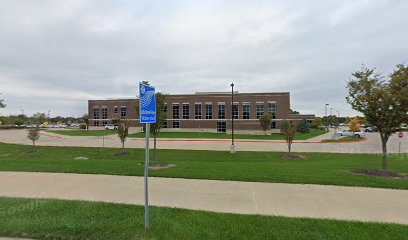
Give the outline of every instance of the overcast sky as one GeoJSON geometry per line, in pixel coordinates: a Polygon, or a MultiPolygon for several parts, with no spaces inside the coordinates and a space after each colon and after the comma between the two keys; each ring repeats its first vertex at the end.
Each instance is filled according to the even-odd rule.
{"type": "Polygon", "coordinates": [[[131,1],[75,0],[63,1],[1,0],[0,5],[0,91],[8,106],[0,114],[19,114],[22,108],[25,114],[51,111],[51,115],[78,116],[87,112],[87,99],[98,99],[136,96],[138,81],[148,80],[159,90],[169,93],[192,93],[198,91],[230,91],[229,83],[234,82],[238,92],[264,92],[291,91],[291,108],[304,113],[324,114],[324,103],[330,103],[335,112],[340,111],[340,115],[355,115],[344,99],[347,93],[344,85],[352,73],[364,64],[387,74],[399,63],[408,63],[408,0],[364,0],[256,1],[252,0],[210,1],[169,1],[131,1]]]}

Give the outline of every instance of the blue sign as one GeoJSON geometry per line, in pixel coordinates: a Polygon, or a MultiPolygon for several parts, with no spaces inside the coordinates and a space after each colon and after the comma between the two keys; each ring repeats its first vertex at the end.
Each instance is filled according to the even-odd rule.
{"type": "Polygon", "coordinates": [[[156,105],[155,92],[155,88],[151,86],[145,85],[141,83],[139,85],[139,92],[140,100],[139,98],[140,119],[140,123],[155,123],[156,121],[156,105]]]}

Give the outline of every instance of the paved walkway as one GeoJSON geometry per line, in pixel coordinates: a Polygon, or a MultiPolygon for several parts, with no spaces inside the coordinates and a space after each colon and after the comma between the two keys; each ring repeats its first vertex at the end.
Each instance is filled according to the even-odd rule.
{"type": "MultiPolygon", "coordinates": [[[[322,138],[330,138],[330,134],[303,141],[296,141],[292,146],[292,151],[297,152],[329,152],[352,153],[381,153],[381,145],[378,133],[367,133],[367,141],[346,143],[319,143],[322,138]]],[[[98,136],[74,137],[46,132],[42,132],[40,139],[36,143],[36,145],[49,146],[70,146],[93,147],[113,147],[120,148],[121,144],[118,137],[114,135],[102,137],[98,136]]],[[[200,150],[229,151],[230,147],[230,140],[220,139],[169,139],[158,139],[157,145],[158,149],[177,149],[200,150]]],[[[287,151],[287,146],[284,141],[264,140],[246,140],[238,139],[235,143],[237,151],[287,151]]],[[[28,130],[0,130],[0,142],[20,144],[33,144],[26,136],[28,130]]],[[[125,144],[126,148],[145,148],[145,140],[140,138],[128,138],[125,144]]],[[[392,136],[388,144],[388,152],[398,152],[398,137],[392,136]]],[[[408,152],[408,137],[403,139],[401,150],[403,152],[408,152]]]]}
{"type": "MultiPolygon", "coordinates": [[[[327,218],[333,219],[386,222],[393,223],[408,224],[408,190],[401,190],[315,185],[221,181],[168,178],[152,178],[150,180],[150,204],[157,206],[161,206],[222,212],[249,214],[276,215],[294,217],[327,218]]],[[[143,177],[76,174],[44,173],[0,172],[0,196],[17,197],[65,199],[97,201],[144,205],[143,177]]]]}

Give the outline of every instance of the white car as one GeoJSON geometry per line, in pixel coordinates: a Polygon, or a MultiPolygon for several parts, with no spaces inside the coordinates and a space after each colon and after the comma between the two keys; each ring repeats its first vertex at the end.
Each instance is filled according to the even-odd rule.
{"type": "Polygon", "coordinates": [[[342,136],[357,137],[355,138],[365,137],[365,132],[361,131],[354,132],[347,129],[346,130],[340,131],[335,134],[337,135],[342,136]]]}
{"type": "Polygon", "coordinates": [[[112,124],[107,124],[107,126],[106,124],[104,128],[107,130],[114,130],[118,128],[114,125],[112,124]]]}

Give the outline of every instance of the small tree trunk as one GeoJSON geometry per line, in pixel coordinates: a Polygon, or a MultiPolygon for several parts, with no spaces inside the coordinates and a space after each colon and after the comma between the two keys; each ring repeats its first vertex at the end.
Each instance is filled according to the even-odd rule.
{"type": "Polygon", "coordinates": [[[381,136],[382,146],[382,167],[383,171],[387,171],[388,170],[387,157],[387,145],[388,137],[384,136],[381,136]]]}
{"type": "Polygon", "coordinates": [[[157,164],[156,159],[156,141],[157,137],[155,133],[154,135],[154,164],[156,165],[157,164]]]}
{"type": "Polygon", "coordinates": [[[33,139],[33,146],[35,146],[35,141],[33,139]]]}
{"type": "Polygon", "coordinates": [[[288,151],[290,154],[291,150],[291,142],[288,142],[288,151]]]}
{"type": "Polygon", "coordinates": [[[124,143],[126,142],[122,141],[122,149],[124,149],[124,143]]]}

